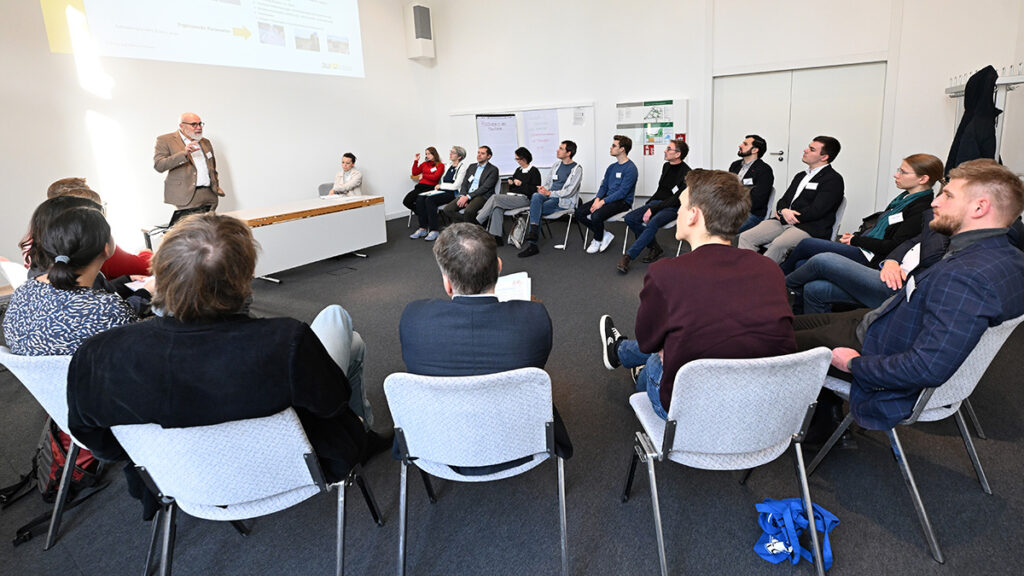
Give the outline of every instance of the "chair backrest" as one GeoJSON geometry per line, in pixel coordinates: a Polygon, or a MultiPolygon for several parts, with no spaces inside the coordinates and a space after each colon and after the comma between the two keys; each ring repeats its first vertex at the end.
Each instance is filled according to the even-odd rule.
{"type": "Polygon", "coordinates": [[[775,209],[775,204],[777,199],[776,194],[776,187],[772,186],[771,190],[767,205],[767,211],[764,218],[770,217],[775,209]]]}
{"type": "Polygon", "coordinates": [[[499,177],[496,182],[494,190],[494,195],[496,195],[501,194],[502,184],[502,179],[499,175],[499,177]]]}
{"type": "Polygon", "coordinates": [[[319,196],[325,196],[329,194],[332,190],[334,186],[334,182],[330,182],[326,183],[319,184],[318,191],[319,196]]]}
{"type": "Polygon", "coordinates": [[[448,465],[461,466],[489,466],[548,452],[547,424],[553,421],[551,381],[546,371],[536,368],[524,368],[490,375],[454,377],[434,377],[400,373],[390,374],[383,384],[396,429],[402,430],[410,456],[448,465]]]}
{"type": "MultiPolygon", "coordinates": [[[[803,352],[775,357],[749,359],[701,359],[684,364],[676,376],[667,420],[677,422],[671,450],[689,453],[764,456],[762,463],[773,459],[787,448],[793,435],[799,431],[806,417],[808,406],[814,402],[824,382],[831,357],[830,349],[820,347],[803,352]]],[[[677,460],[670,452],[669,459],[677,460]]]]}
{"type": "Polygon", "coordinates": [[[30,392],[62,431],[68,432],[67,377],[71,356],[28,356],[14,355],[6,346],[0,346],[0,363],[8,368],[30,392]]]}
{"type": "Polygon", "coordinates": [[[312,448],[295,411],[289,408],[271,416],[186,428],[164,428],[157,424],[122,425],[112,427],[113,434],[135,464],[144,467],[162,494],[175,500],[184,511],[199,517],[218,520],[249,518],[275,512],[318,493],[323,487],[318,466],[309,467],[315,460],[312,448]]]}
{"type": "Polygon", "coordinates": [[[923,391],[913,412],[904,423],[908,424],[917,421],[932,421],[944,418],[956,411],[962,401],[970,396],[997,354],[1014,330],[1024,319],[1023,315],[1005,321],[999,325],[987,328],[977,344],[955,373],[941,386],[923,391]]]}
{"type": "Polygon", "coordinates": [[[830,240],[835,240],[838,236],[847,204],[847,198],[845,194],[836,212],[835,219],[830,240]]]}

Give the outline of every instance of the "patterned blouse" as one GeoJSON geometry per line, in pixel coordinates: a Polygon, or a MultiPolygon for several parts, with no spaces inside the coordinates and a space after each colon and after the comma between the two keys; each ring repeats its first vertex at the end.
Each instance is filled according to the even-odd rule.
{"type": "Polygon", "coordinates": [[[116,326],[128,324],[138,320],[136,314],[118,295],[88,289],[60,290],[47,283],[29,279],[13,293],[3,322],[4,339],[13,354],[34,356],[49,355],[72,355],[85,339],[116,326]]]}

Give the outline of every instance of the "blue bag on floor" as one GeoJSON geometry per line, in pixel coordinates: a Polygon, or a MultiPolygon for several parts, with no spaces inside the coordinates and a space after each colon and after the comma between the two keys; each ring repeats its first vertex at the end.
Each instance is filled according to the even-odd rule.
{"type": "MultiPolygon", "coordinates": [[[[755,545],[753,550],[763,558],[773,563],[780,563],[788,558],[796,565],[802,556],[813,564],[813,552],[802,547],[799,540],[800,535],[809,527],[801,498],[792,498],[782,500],[766,499],[755,507],[759,514],[758,522],[764,532],[755,545]]],[[[821,542],[823,548],[822,553],[825,570],[829,570],[834,562],[828,534],[839,524],[838,518],[830,512],[814,503],[815,528],[824,536],[821,542]]]]}

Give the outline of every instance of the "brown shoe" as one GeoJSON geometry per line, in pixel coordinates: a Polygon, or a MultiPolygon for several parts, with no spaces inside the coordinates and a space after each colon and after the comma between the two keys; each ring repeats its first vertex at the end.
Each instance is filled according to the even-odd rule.
{"type": "Polygon", "coordinates": [[[631,260],[630,256],[627,254],[622,256],[617,265],[617,269],[620,273],[624,274],[628,273],[629,267],[631,260]]]}
{"type": "Polygon", "coordinates": [[[642,260],[645,263],[651,263],[657,260],[664,252],[663,248],[657,242],[653,242],[648,248],[647,252],[645,256],[642,260]]]}

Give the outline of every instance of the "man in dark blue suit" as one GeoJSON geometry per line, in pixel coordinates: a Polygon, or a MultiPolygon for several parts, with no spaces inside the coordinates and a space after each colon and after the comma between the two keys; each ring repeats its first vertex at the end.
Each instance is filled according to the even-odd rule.
{"type": "Polygon", "coordinates": [[[833,347],[833,369],[852,375],[850,406],[856,422],[868,429],[889,429],[909,415],[922,389],[941,385],[955,373],[989,327],[1024,314],[1024,254],[1009,241],[1008,228],[1024,209],[1024,185],[1012,172],[990,160],[968,161],[950,172],[950,181],[932,203],[934,214],[931,229],[951,236],[949,247],[943,259],[920,274],[908,278],[902,289],[876,310],[798,317],[795,323],[800,350],[823,344],[833,347]]]}
{"type": "MultiPolygon", "coordinates": [[[[449,300],[421,300],[410,303],[403,312],[400,324],[400,336],[403,358],[408,372],[428,376],[461,376],[490,374],[528,367],[544,368],[552,347],[552,327],[550,318],[543,304],[526,301],[499,302],[493,293],[501,267],[494,238],[484,229],[473,224],[459,223],[448,227],[439,236],[433,249],[449,300]]],[[[566,459],[572,455],[572,445],[558,412],[554,409],[556,453],[566,459]]]]}

